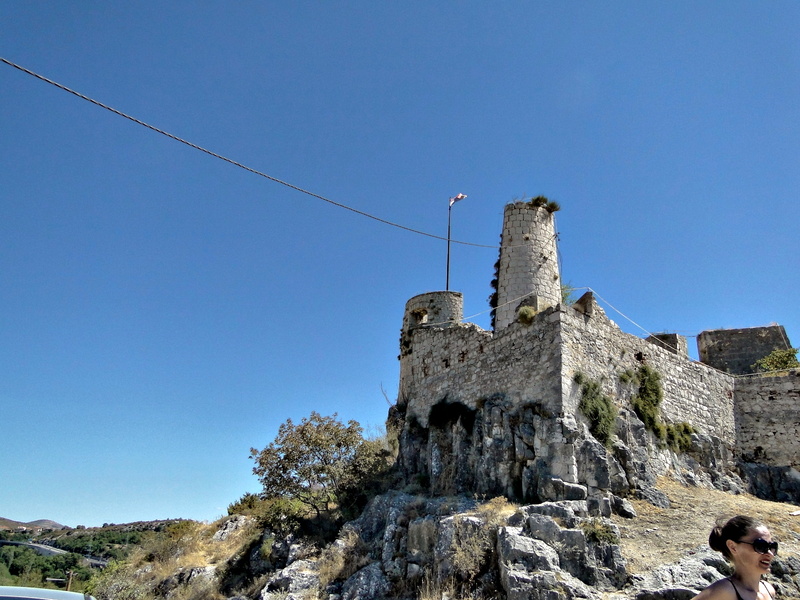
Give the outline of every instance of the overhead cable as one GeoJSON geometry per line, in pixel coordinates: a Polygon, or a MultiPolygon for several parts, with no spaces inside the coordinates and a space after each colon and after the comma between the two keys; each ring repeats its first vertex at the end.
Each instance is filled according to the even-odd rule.
{"type": "MultiPolygon", "coordinates": [[[[402,225],[341,203],[272,176],[200,146],[154,126],[69,88],[4,58],[0,56],[0,62],[4,63],[38,79],[124,118],[153,131],[204,153],[274,182],[338,207],[390,226],[438,240],[448,241],[448,238],[402,225]]],[[[497,245],[487,245],[449,239],[453,243],[476,247],[498,249],[497,245]]]]}

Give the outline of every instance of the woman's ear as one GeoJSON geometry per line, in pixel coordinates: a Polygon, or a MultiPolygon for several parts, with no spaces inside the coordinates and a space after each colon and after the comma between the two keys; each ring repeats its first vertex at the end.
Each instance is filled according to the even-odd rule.
{"type": "Polygon", "coordinates": [[[736,544],[734,541],[729,539],[730,540],[726,540],[726,545],[728,549],[731,556],[735,555],[737,549],[736,544]]]}

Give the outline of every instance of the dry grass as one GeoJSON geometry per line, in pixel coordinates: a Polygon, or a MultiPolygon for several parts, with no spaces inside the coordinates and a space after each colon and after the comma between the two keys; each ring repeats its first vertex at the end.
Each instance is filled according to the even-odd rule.
{"type": "Polygon", "coordinates": [[[356,531],[349,529],[339,538],[339,543],[329,546],[323,553],[318,566],[320,582],[320,588],[324,589],[331,582],[346,579],[371,562],[367,547],[356,531]]]}
{"type": "Polygon", "coordinates": [[[507,498],[500,496],[483,503],[477,507],[477,512],[484,520],[487,525],[491,527],[496,527],[505,523],[507,519],[515,513],[518,509],[518,505],[509,502],[507,498]]]}
{"type": "Polygon", "coordinates": [[[671,479],[659,479],[658,488],[670,498],[671,507],[666,509],[658,508],[645,501],[631,500],[639,516],[635,519],[626,519],[616,516],[612,520],[620,527],[621,538],[620,545],[630,573],[642,573],[660,565],[676,562],[698,547],[707,544],[708,536],[717,519],[730,517],[739,514],[749,515],[764,521],[773,535],[781,544],[780,555],[800,557],[800,517],[789,514],[800,509],[795,505],[762,500],[748,494],[734,495],[719,491],[685,486],[671,479]]]}

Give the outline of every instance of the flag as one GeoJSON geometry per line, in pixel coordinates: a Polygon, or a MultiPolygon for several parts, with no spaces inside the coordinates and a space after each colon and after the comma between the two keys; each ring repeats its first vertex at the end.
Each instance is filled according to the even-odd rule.
{"type": "Polygon", "coordinates": [[[455,196],[450,198],[449,201],[449,206],[452,207],[455,202],[465,199],[468,196],[462,193],[460,193],[455,196]]]}

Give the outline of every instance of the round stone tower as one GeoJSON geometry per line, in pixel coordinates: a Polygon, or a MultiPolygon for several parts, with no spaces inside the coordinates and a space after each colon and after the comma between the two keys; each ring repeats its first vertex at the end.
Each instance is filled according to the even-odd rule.
{"type": "Polygon", "coordinates": [[[440,328],[448,328],[460,324],[463,319],[463,296],[461,292],[445,291],[438,291],[418,295],[408,300],[406,304],[400,340],[400,377],[398,403],[403,404],[408,386],[414,378],[420,376],[421,358],[413,353],[414,332],[421,329],[440,328]]]}
{"type": "Polygon", "coordinates": [[[561,284],[557,257],[556,238],[553,214],[545,208],[536,206],[529,202],[516,202],[505,206],[503,228],[498,273],[495,330],[499,331],[515,321],[518,308],[522,303],[540,310],[561,303],[561,284]]]}

